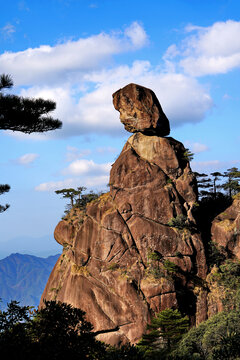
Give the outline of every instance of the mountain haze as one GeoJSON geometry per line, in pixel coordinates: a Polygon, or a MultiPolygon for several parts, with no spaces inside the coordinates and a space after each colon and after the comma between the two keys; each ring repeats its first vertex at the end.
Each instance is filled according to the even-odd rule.
{"type": "Polygon", "coordinates": [[[15,300],[19,301],[21,305],[27,305],[37,307],[39,304],[40,298],[47,281],[50,273],[59,256],[59,255],[50,256],[47,258],[42,258],[30,255],[26,255],[15,253],[1,260],[0,261],[0,290],[1,308],[4,308],[10,300],[15,300]]]}

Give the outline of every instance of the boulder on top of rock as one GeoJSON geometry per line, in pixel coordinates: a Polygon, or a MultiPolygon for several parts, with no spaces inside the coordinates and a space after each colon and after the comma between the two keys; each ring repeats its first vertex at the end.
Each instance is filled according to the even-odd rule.
{"type": "Polygon", "coordinates": [[[139,132],[149,135],[167,136],[170,132],[169,122],[161,107],[161,106],[155,94],[152,90],[136,84],[131,83],[115,92],[113,95],[113,102],[115,109],[120,112],[120,120],[124,125],[126,130],[132,133],[139,132]]]}

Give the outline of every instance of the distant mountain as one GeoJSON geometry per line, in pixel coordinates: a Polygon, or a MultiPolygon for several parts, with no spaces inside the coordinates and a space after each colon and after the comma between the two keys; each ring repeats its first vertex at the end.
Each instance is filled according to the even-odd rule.
{"type": "Polygon", "coordinates": [[[41,257],[45,257],[59,253],[62,251],[62,247],[54,240],[53,235],[46,235],[38,238],[34,238],[25,236],[18,237],[7,241],[0,240],[0,259],[3,259],[13,253],[27,254],[41,257]]]}
{"type": "Polygon", "coordinates": [[[6,304],[12,300],[16,300],[20,302],[21,305],[28,305],[37,307],[50,274],[57,260],[60,255],[49,256],[48,258],[43,258],[30,255],[24,255],[16,253],[0,260],[0,300],[1,298],[0,309],[5,308],[6,304]]]}

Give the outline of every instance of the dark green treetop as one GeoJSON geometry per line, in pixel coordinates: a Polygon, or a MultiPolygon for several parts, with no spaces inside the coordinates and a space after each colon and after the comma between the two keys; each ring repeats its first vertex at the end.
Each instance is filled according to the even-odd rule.
{"type": "MultiPolygon", "coordinates": [[[[29,134],[35,132],[44,132],[61,128],[62,122],[57,119],[53,119],[48,113],[56,109],[56,103],[50,100],[25,98],[20,96],[4,93],[4,89],[9,89],[13,87],[13,82],[10,75],[2,74],[0,77],[0,130],[7,130],[18,131],[29,134]]],[[[10,186],[6,184],[4,185],[0,185],[0,195],[10,190],[10,186]]],[[[9,204],[4,205],[6,206],[0,205],[0,212],[3,212],[9,208],[9,204]]]]}
{"type": "Polygon", "coordinates": [[[2,74],[0,77],[0,130],[8,130],[24,132],[29,134],[35,132],[44,132],[61,128],[62,124],[58,119],[54,119],[47,114],[56,109],[56,103],[50,100],[25,98],[20,96],[9,94],[4,94],[3,90],[11,88],[13,85],[13,81],[9,75],[2,74]]]}

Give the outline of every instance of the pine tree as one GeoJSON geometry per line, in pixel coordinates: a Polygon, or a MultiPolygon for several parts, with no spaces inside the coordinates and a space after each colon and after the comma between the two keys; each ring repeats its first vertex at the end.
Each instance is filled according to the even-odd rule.
{"type": "Polygon", "coordinates": [[[203,173],[194,172],[195,175],[197,180],[198,188],[198,195],[201,197],[206,196],[210,196],[212,193],[212,187],[213,187],[211,179],[207,174],[203,173]],[[208,189],[210,190],[207,190],[208,189]]]}
{"type": "MultiPolygon", "coordinates": [[[[12,88],[13,84],[12,78],[8,75],[2,74],[0,77],[0,130],[6,130],[19,131],[24,133],[43,132],[61,128],[62,124],[58,119],[54,119],[47,114],[55,109],[56,105],[55,102],[49,100],[25,98],[15,95],[4,94],[4,90],[12,88]]],[[[0,185],[0,195],[10,190],[10,186],[6,184],[4,185],[0,185]]],[[[10,205],[6,204],[6,206],[0,205],[0,213],[8,209],[10,205]]]]}
{"type": "Polygon", "coordinates": [[[0,130],[8,130],[24,132],[29,134],[35,132],[44,132],[61,128],[62,124],[58,119],[54,119],[47,114],[56,109],[56,103],[52,101],[39,98],[37,99],[26,98],[15,95],[4,94],[4,90],[13,87],[13,81],[9,75],[2,74],[0,77],[0,130]]]}
{"type": "Polygon", "coordinates": [[[213,181],[213,195],[215,199],[217,194],[217,189],[221,188],[221,185],[217,185],[217,181],[219,181],[221,176],[222,177],[225,175],[219,172],[214,172],[210,174],[213,178],[212,183],[213,181]]]}
{"type": "Polygon", "coordinates": [[[166,309],[156,314],[156,315],[146,329],[151,331],[146,334],[144,334],[138,345],[143,351],[149,354],[153,351],[153,353],[164,348],[168,351],[181,339],[182,335],[188,331],[189,325],[189,319],[187,316],[183,317],[180,312],[176,309],[166,309]]]}
{"type": "Polygon", "coordinates": [[[55,193],[58,194],[62,194],[62,197],[65,198],[70,199],[70,201],[71,209],[74,205],[74,201],[77,197],[79,194],[79,197],[81,192],[80,192],[72,188],[65,188],[67,189],[56,190],[55,193]]]}
{"type": "Polygon", "coordinates": [[[224,172],[224,176],[228,179],[227,180],[222,186],[222,188],[228,192],[229,197],[230,197],[240,191],[240,172],[238,168],[234,167],[231,168],[226,170],[228,171],[224,172]]]}

